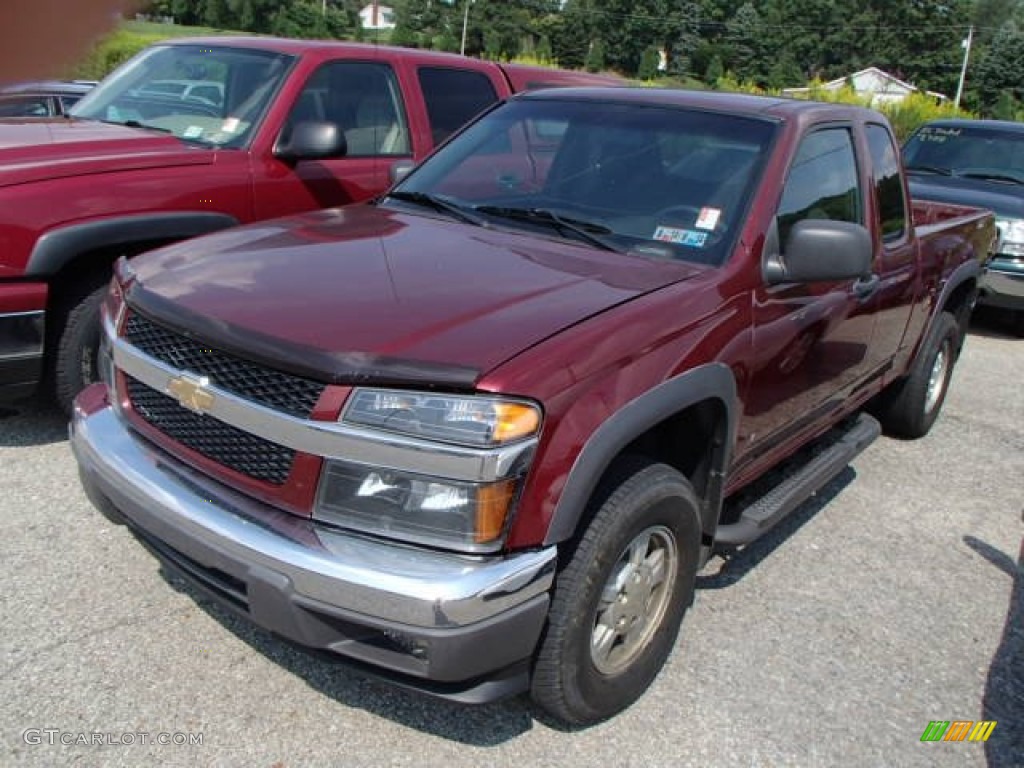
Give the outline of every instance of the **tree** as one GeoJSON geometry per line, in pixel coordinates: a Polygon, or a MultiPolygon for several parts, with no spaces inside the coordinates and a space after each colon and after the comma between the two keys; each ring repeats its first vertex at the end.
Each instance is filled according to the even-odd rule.
{"type": "Polygon", "coordinates": [[[603,43],[597,39],[592,45],[586,57],[585,64],[586,70],[590,72],[600,72],[606,70],[606,63],[604,47],[603,43]]]}
{"type": "Polygon", "coordinates": [[[763,71],[763,53],[764,23],[761,16],[752,3],[748,2],[743,4],[725,26],[726,54],[724,61],[720,58],[718,62],[719,68],[726,66],[740,81],[756,79],[763,71]]]}
{"type": "Polygon", "coordinates": [[[660,59],[660,54],[658,49],[652,45],[644,49],[637,75],[639,79],[647,81],[653,80],[658,74],[658,67],[660,59]]]}
{"type": "Polygon", "coordinates": [[[697,3],[674,0],[668,3],[667,13],[657,38],[667,54],[667,70],[671,75],[689,75],[693,73],[692,56],[699,44],[699,25],[700,9],[697,3]]]}
{"type": "Polygon", "coordinates": [[[552,42],[552,52],[557,63],[563,68],[576,69],[583,68],[588,54],[593,36],[592,18],[590,14],[590,4],[588,0],[568,0],[562,10],[556,17],[557,22],[549,22],[547,29],[549,37],[552,42]]]}
{"type": "Polygon", "coordinates": [[[1006,105],[1004,94],[1019,100],[1024,96],[1024,62],[1019,54],[1024,44],[1024,34],[1015,22],[1010,19],[1001,26],[988,49],[982,57],[974,71],[974,88],[981,110],[987,114],[993,113],[1002,98],[1004,109],[1006,105]]]}
{"type": "Polygon", "coordinates": [[[704,73],[703,80],[708,86],[716,87],[719,80],[724,76],[725,71],[722,59],[717,53],[711,59],[704,73]]]}

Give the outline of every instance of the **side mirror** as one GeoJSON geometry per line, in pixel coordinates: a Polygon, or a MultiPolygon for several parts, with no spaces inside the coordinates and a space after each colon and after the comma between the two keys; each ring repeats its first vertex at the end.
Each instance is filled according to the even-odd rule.
{"type": "MultiPolygon", "coordinates": [[[[853,279],[868,275],[871,271],[873,248],[870,233],[863,225],[840,221],[806,219],[795,223],[790,231],[783,253],[772,253],[767,247],[763,267],[763,276],[767,284],[794,282],[823,282],[853,279]]],[[[777,243],[777,237],[767,237],[766,244],[777,243]]]]}
{"type": "Polygon", "coordinates": [[[392,164],[389,171],[389,177],[391,185],[394,185],[406,177],[415,167],[415,162],[410,160],[399,160],[392,164]]]}
{"type": "Polygon", "coordinates": [[[334,158],[344,156],[347,151],[347,144],[344,134],[337,124],[330,122],[310,121],[295,123],[290,130],[283,131],[274,149],[274,156],[286,162],[295,162],[303,160],[334,158]]]}

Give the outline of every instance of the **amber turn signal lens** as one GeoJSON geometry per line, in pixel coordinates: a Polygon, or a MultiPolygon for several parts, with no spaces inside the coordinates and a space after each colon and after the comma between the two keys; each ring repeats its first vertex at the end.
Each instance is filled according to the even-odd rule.
{"type": "Polygon", "coordinates": [[[477,502],[475,536],[476,543],[481,544],[496,540],[502,535],[515,490],[515,480],[507,480],[482,486],[477,491],[477,502]]]}
{"type": "Polygon", "coordinates": [[[497,416],[493,434],[494,441],[498,443],[508,442],[534,435],[538,431],[540,424],[540,416],[537,408],[529,405],[518,403],[499,403],[494,406],[497,416]]]}

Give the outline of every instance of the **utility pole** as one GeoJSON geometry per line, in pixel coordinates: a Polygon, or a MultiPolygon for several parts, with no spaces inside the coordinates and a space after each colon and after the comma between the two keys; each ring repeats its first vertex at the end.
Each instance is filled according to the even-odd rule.
{"type": "Polygon", "coordinates": [[[460,54],[465,56],[466,39],[467,35],[468,19],[470,5],[473,0],[464,0],[465,4],[461,39],[460,54]]]}
{"type": "Polygon", "coordinates": [[[962,46],[965,50],[955,101],[955,107],[959,109],[965,83],[967,67],[973,38],[973,25],[969,27],[968,37],[962,42],[962,46]]]}

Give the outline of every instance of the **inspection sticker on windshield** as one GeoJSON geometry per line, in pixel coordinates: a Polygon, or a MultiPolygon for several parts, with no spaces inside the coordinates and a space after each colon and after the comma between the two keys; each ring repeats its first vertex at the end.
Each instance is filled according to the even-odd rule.
{"type": "Polygon", "coordinates": [[[200,126],[190,125],[185,128],[182,134],[183,138],[190,139],[199,138],[203,132],[203,128],[200,126]]]}
{"type": "Polygon", "coordinates": [[[222,131],[228,133],[235,133],[238,129],[241,121],[235,117],[229,117],[223,121],[221,128],[222,131]]]}
{"type": "Polygon", "coordinates": [[[700,248],[705,245],[708,233],[662,226],[658,226],[653,236],[653,240],[687,246],[700,248]]]}
{"type": "Polygon", "coordinates": [[[720,209],[709,207],[705,207],[700,209],[698,217],[695,223],[696,228],[709,231],[714,230],[717,226],[721,213],[720,209]]]}

